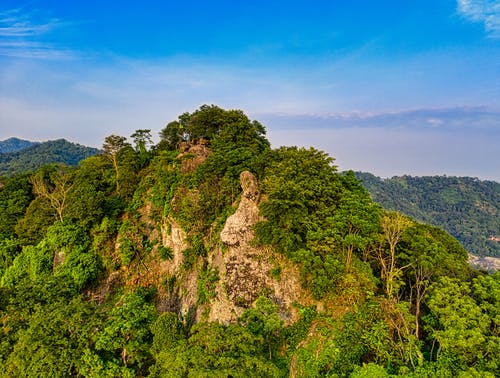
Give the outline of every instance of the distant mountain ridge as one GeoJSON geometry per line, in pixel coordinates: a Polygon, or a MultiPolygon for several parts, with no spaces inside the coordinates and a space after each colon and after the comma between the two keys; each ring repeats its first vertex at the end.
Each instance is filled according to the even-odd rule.
{"type": "Polygon", "coordinates": [[[466,177],[433,176],[423,177],[401,176],[387,179],[382,179],[369,173],[357,172],[356,176],[370,193],[375,201],[382,205],[385,209],[398,211],[421,221],[441,227],[457,238],[468,251],[479,256],[500,257],[500,242],[498,242],[500,235],[500,183],[493,181],[483,181],[476,178],[466,177]]]}
{"type": "Polygon", "coordinates": [[[10,150],[10,152],[0,152],[0,176],[11,176],[22,173],[35,171],[40,167],[46,164],[55,163],[63,163],[70,166],[75,166],[82,160],[86,158],[100,153],[99,149],[88,147],[61,139],[44,142],[34,142],[26,141],[15,138],[10,138],[5,141],[0,142],[1,151],[10,150]]]}
{"type": "Polygon", "coordinates": [[[13,137],[0,142],[0,153],[10,153],[19,151],[35,145],[39,144],[39,142],[34,142],[13,137]]]}

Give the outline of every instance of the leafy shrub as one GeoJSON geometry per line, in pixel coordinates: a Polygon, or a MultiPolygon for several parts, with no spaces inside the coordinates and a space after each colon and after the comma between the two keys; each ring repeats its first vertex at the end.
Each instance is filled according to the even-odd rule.
{"type": "Polygon", "coordinates": [[[158,248],[158,253],[161,259],[166,260],[171,260],[173,257],[173,252],[172,248],[161,245],[158,248]]]}

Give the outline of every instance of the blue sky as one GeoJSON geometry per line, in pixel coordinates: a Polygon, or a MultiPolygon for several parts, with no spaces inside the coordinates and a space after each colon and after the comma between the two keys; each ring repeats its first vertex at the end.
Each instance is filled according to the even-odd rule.
{"type": "Polygon", "coordinates": [[[148,1],[136,2],[4,0],[0,4],[0,139],[16,136],[32,140],[48,140],[62,137],[88,145],[100,146],[105,136],[115,133],[129,137],[136,129],[150,128],[155,135],[169,122],[185,111],[193,111],[204,103],[239,109],[266,125],[272,145],[313,145],[330,153],[341,169],[365,170],[383,176],[403,174],[424,175],[465,175],[500,181],[500,0],[366,1],[265,1],[240,2],[228,1],[148,1]]]}

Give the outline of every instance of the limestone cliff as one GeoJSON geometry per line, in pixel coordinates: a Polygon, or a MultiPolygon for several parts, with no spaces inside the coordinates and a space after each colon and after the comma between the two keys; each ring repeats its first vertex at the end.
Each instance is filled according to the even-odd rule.
{"type": "MultiPolygon", "coordinates": [[[[149,204],[140,210],[142,232],[146,233],[151,243],[155,245],[153,253],[121,273],[128,285],[137,286],[155,286],[158,290],[158,299],[157,306],[160,311],[174,311],[194,321],[213,321],[228,323],[236,321],[245,309],[251,306],[260,294],[269,297],[279,308],[280,315],[286,324],[297,320],[297,310],[292,304],[297,303],[309,305],[312,303],[306,292],[301,288],[298,268],[281,254],[275,253],[270,247],[256,246],[254,239],[254,225],[263,219],[259,214],[260,193],[258,181],[252,173],[244,170],[240,175],[240,182],[242,190],[239,202],[235,204],[236,210],[225,222],[220,234],[211,236],[220,239],[220,243],[210,243],[206,257],[199,256],[194,264],[187,266],[185,262],[185,252],[191,247],[188,241],[188,232],[182,228],[172,215],[163,216],[159,224],[152,217],[149,204]],[[216,272],[216,278],[210,298],[200,302],[200,275],[204,271],[216,272]],[[167,248],[172,255],[167,259],[160,259],[158,248],[167,248]]],[[[182,196],[184,192],[180,192],[175,196],[182,196]]]]}
{"type": "Polygon", "coordinates": [[[251,172],[243,171],[240,176],[242,190],[241,199],[235,213],[228,218],[219,236],[225,248],[219,248],[212,253],[210,257],[212,266],[218,270],[220,279],[216,287],[216,298],[211,302],[208,320],[226,323],[234,321],[240,316],[244,309],[250,306],[257,299],[259,295],[265,293],[279,306],[281,315],[284,320],[290,322],[295,316],[292,303],[298,301],[301,294],[298,271],[290,266],[285,266],[278,256],[274,255],[269,249],[254,246],[252,242],[254,238],[253,226],[262,219],[259,215],[258,203],[260,198],[257,180],[251,172]],[[272,269],[280,270],[279,281],[271,276],[272,269]]]}

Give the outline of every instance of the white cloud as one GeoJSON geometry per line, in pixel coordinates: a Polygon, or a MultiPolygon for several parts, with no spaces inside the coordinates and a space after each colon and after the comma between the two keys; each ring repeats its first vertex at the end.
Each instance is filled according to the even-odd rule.
{"type": "Polygon", "coordinates": [[[47,35],[54,30],[66,24],[59,19],[48,17],[37,11],[26,12],[23,8],[17,8],[0,11],[0,56],[42,59],[61,59],[70,57],[72,54],[69,50],[58,46],[54,43],[42,42],[41,38],[47,35]]]}
{"type": "Polygon", "coordinates": [[[0,37],[26,37],[38,35],[46,33],[52,30],[56,27],[59,23],[57,19],[51,19],[44,23],[34,24],[28,15],[20,14],[13,17],[8,17],[0,18],[0,37]]]}
{"type": "Polygon", "coordinates": [[[500,1],[496,0],[458,0],[458,12],[471,21],[484,23],[485,30],[491,38],[500,38],[500,1]]]}
{"type": "Polygon", "coordinates": [[[281,129],[299,129],[305,127],[312,129],[333,129],[362,128],[366,129],[381,128],[388,130],[428,130],[437,129],[448,132],[466,132],[499,133],[498,126],[500,122],[500,110],[492,108],[478,106],[474,107],[456,107],[428,108],[422,108],[406,110],[371,112],[355,112],[320,114],[309,113],[301,114],[273,113],[261,113],[256,116],[281,129]]]}

